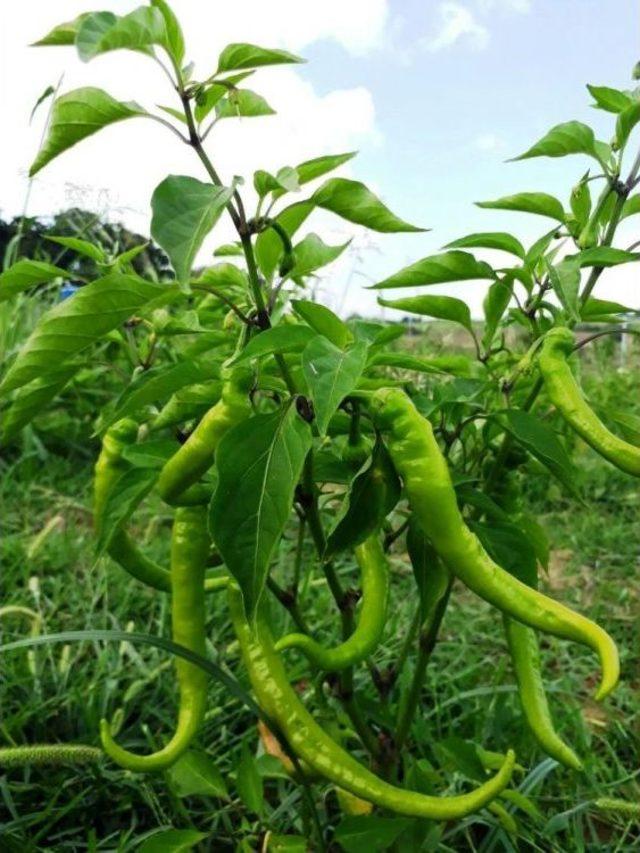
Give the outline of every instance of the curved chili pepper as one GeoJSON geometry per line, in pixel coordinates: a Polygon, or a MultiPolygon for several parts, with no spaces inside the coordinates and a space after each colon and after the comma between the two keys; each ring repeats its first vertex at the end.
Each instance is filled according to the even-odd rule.
{"type": "MultiPolygon", "coordinates": [[[[207,528],[206,511],[204,507],[179,508],[176,513],[173,529],[171,551],[171,578],[172,636],[176,643],[201,656],[205,654],[204,572],[210,544],[207,528]]],[[[198,731],[206,710],[207,676],[201,668],[180,658],[176,660],[176,669],[180,690],[180,701],[177,727],[174,735],[165,747],[151,755],[139,756],[120,747],[113,740],[107,720],[101,720],[100,733],[103,749],[119,765],[132,771],[145,772],[165,769],[173,764],[188,747],[198,731]]]]}
{"type": "Polygon", "coordinates": [[[157,485],[160,496],[168,503],[173,503],[212,466],[218,444],[228,430],[246,418],[251,410],[248,394],[253,380],[252,375],[245,366],[228,368],[223,375],[222,397],[204,416],[187,440],[173,456],[167,461],[161,471],[157,485]]]}
{"type": "Polygon", "coordinates": [[[353,633],[344,642],[333,648],[326,648],[306,634],[294,633],[282,637],[276,644],[276,651],[292,648],[299,648],[314,665],[325,671],[332,672],[340,671],[364,660],[376,649],[380,641],[386,620],[388,597],[388,565],[377,534],[373,534],[363,543],[355,548],[355,554],[362,573],[362,605],[358,623],[353,633]]]}
{"type": "Polygon", "coordinates": [[[488,781],[472,792],[452,797],[435,797],[396,787],[378,777],[362,765],[336,743],[315,721],[291,687],[267,625],[259,615],[255,629],[247,621],[239,588],[233,582],[229,587],[229,600],[232,622],[239,641],[242,655],[258,703],[269,719],[275,722],[296,754],[320,775],[347,791],[380,807],[389,809],[399,814],[437,820],[451,820],[461,818],[484,807],[506,787],[512,775],[515,759],[514,751],[509,751],[499,771],[488,781]]]}
{"type": "MultiPolygon", "coordinates": [[[[129,466],[123,458],[123,451],[135,442],[138,430],[138,424],[133,419],[122,419],[114,424],[106,433],[103,439],[102,449],[95,466],[93,514],[96,531],[98,534],[102,524],[104,509],[108,496],[118,479],[129,466]]],[[[122,527],[113,534],[107,549],[109,556],[134,578],[157,590],[164,592],[171,592],[171,575],[168,570],[142,553],[126,530],[122,527]]],[[[226,587],[228,579],[224,576],[205,579],[205,592],[214,592],[226,587]]]]}
{"type": "Polygon", "coordinates": [[[538,365],[549,397],[564,419],[582,439],[603,457],[621,470],[635,476],[640,476],[640,448],[628,443],[611,432],[596,415],[587,403],[567,361],[574,347],[575,341],[572,331],[565,327],[558,327],[549,331],[543,341],[538,358],[538,365]]]}
{"type": "Polygon", "coordinates": [[[538,640],[535,631],[505,615],[504,620],[505,632],[515,672],[522,709],[531,730],[539,744],[548,755],[571,769],[579,771],[583,769],[582,763],[570,746],[564,742],[555,729],[551,715],[542,678],[538,640]]]}
{"type": "Polygon", "coordinates": [[[424,531],[441,557],[453,573],[472,591],[509,616],[535,629],[583,644],[593,649],[599,656],[602,669],[602,680],[595,698],[602,699],[614,689],[619,677],[619,655],[613,639],[597,624],[523,583],[497,565],[488,555],[478,539],[466,525],[459,509],[448,466],[434,436],[431,425],[418,411],[405,393],[395,388],[376,391],[372,398],[372,408],[379,426],[389,432],[388,448],[397,470],[403,480],[409,501],[424,531]]]}

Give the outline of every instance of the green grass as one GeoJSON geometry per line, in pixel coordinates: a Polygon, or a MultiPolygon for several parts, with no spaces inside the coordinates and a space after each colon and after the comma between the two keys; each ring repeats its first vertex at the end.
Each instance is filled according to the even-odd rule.
{"type": "MultiPolygon", "coordinates": [[[[533,474],[525,486],[531,508],[539,515],[553,545],[550,573],[542,587],[601,622],[620,643],[624,678],[614,696],[600,707],[591,698],[599,674],[593,655],[575,645],[544,639],[542,645],[549,696],[558,728],[585,761],[586,773],[579,775],[560,768],[538,750],[524,725],[507,656],[500,616],[457,585],[431,662],[409,745],[413,780],[430,777],[432,764],[448,768],[447,779],[459,778],[443,752],[443,741],[454,736],[502,753],[512,745],[525,769],[513,779],[536,807],[530,814],[507,803],[518,823],[518,840],[512,839],[488,811],[456,825],[426,828],[397,847],[402,850],[553,851],[620,851],[637,849],[640,842],[639,820],[597,810],[592,802],[600,796],[640,801],[640,736],[638,686],[639,483],[605,466],[588,448],[576,447],[582,504],[533,474]]],[[[267,796],[261,819],[246,808],[237,792],[236,773],[244,744],[256,751],[255,719],[220,684],[211,681],[208,716],[198,743],[216,765],[230,790],[228,799],[206,796],[180,797],[167,773],[147,778],[122,772],[106,761],[92,768],[15,769],[0,777],[0,846],[2,850],[137,850],[142,839],[160,827],[196,828],[209,835],[199,850],[235,850],[242,837],[255,850],[262,832],[306,833],[300,788],[273,771],[273,763],[262,759],[267,796]]],[[[92,448],[64,458],[47,452],[28,434],[22,452],[3,462],[1,482],[3,604],[29,606],[41,615],[43,632],[89,629],[123,629],[167,637],[169,623],[166,597],[142,588],[107,559],[95,563],[89,510],[92,448]]],[[[150,750],[171,733],[175,718],[175,689],[171,659],[159,649],[120,643],[87,642],[6,653],[2,662],[0,686],[0,739],[2,745],[63,741],[96,744],[100,717],[121,718],[120,743],[139,751],[150,750]]],[[[395,660],[415,605],[410,568],[399,550],[392,557],[392,605],[385,641],[373,659],[381,668],[395,660]]],[[[320,636],[335,636],[338,620],[308,547],[303,561],[308,573],[302,607],[320,636]]],[[[221,596],[208,600],[208,632],[211,658],[232,670],[244,682],[221,596]]],[[[170,518],[160,505],[150,504],[136,518],[134,534],[155,559],[166,560],[170,518]]],[[[617,397],[621,407],[631,406],[638,377],[608,372],[606,384],[587,372],[585,381],[595,403],[617,397]]],[[[373,692],[364,666],[357,672],[357,688],[371,720],[383,724],[390,719],[387,705],[373,692]]],[[[0,621],[3,643],[28,635],[29,626],[24,620],[8,616],[0,621]]],[[[323,799],[315,786],[322,819],[330,830],[341,819],[332,793],[323,799]]],[[[291,566],[292,530],[281,550],[275,576],[284,583],[291,566]]],[[[293,654],[288,657],[292,677],[298,681],[308,674],[303,660],[293,654]]],[[[338,570],[355,583],[352,565],[345,563],[338,570]]],[[[324,695],[327,712],[337,712],[336,702],[324,695]]],[[[412,657],[398,687],[411,676],[412,657]]],[[[311,688],[304,699],[314,704],[311,688]]]]}

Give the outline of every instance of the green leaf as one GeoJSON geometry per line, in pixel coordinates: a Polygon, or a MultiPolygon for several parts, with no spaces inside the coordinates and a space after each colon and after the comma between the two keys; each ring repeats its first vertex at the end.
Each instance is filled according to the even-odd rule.
{"type": "Polygon", "coordinates": [[[96,557],[100,557],[108,547],[114,534],[130,517],[138,506],[151,491],[158,477],[158,471],[150,468],[132,468],[127,470],[117,479],[107,497],[99,523],[99,532],[96,542],[96,557]]]}
{"type": "Polygon", "coordinates": [[[495,249],[503,251],[524,259],[525,255],[525,251],[519,240],[510,234],[505,232],[479,232],[458,239],[446,245],[445,248],[449,249],[460,248],[484,248],[495,249]]]}
{"type": "Polygon", "coordinates": [[[147,405],[165,401],[171,394],[188,385],[202,382],[215,377],[215,373],[211,365],[190,361],[183,361],[171,366],[163,365],[143,372],[136,376],[118,397],[114,408],[108,416],[101,418],[100,432],[106,430],[109,426],[127,415],[135,414],[147,405]]]}
{"type": "Polygon", "coordinates": [[[76,253],[90,258],[98,263],[105,263],[106,256],[102,248],[87,241],[76,237],[56,236],[51,236],[47,235],[46,239],[71,250],[76,253]]]}
{"type": "Polygon", "coordinates": [[[295,325],[283,324],[266,330],[251,339],[239,356],[235,360],[236,364],[250,359],[263,357],[275,353],[282,353],[300,350],[304,349],[310,341],[317,337],[316,332],[305,325],[295,325]]]}
{"type": "Polygon", "coordinates": [[[54,86],[48,85],[37,99],[30,113],[29,122],[32,121],[35,114],[40,106],[49,98],[55,94],[56,90],[54,86]]]}
{"type": "Polygon", "coordinates": [[[240,89],[230,92],[216,104],[216,114],[219,119],[242,117],[257,117],[271,115],[276,113],[262,96],[248,89],[240,89]]]}
{"type": "Polygon", "coordinates": [[[84,19],[93,13],[82,13],[71,21],[60,24],[55,27],[46,35],[39,40],[31,44],[31,46],[69,46],[74,44],[77,36],[78,31],[84,19]]]}
{"type": "Polygon", "coordinates": [[[241,245],[237,243],[231,243],[229,244],[224,244],[216,248],[213,253],[214,257],[243,257],[244,253],[241,245]]]}
{"type": "Polygon", "coordinates": [[[305,60],[284,50],[263,48],[252,44],[244,43],[233,43],[226,46],[220,54],[218,62],[218,73],[226,72],[235,70],[256,68],[264,66],[299,63],[305,62],[305,60]]]}
{"type": "Polygon", "coordinates": [[[343,817],[336,829],[334,838],[346,853],[362,853],[366,851],[373,853],[388,850],[401,833],[411,825],[412,821],[406,818],[388,818],[369,815],[367,816],[351,816],[343,817]]]}
{"type": "Polygon", "coordinates": [[[618,148],[623,148],[627,142],[632,131],[640,120],[640,101],[635,101],[621,112],[618,117],[616,124],[616,144],[618,148]]]}
{"type": "Polygon", "coordinates": [[[76,40],[76,44],[80,58],[86,62],[98,55],[118,49],[126,49],[148,53],[155,44],[168,48],[168,35],[163,12],[154,6],[142,6],[123,16],[110,16],[109,13],[99,12],[88,15],[81,24],[76,40]]]}
{"type": "Polygon", "coordinates": [[[541,156],[554,157],[562,157],[570,154],[583,153],[598,159],[596,155],[594,134],[592,129],[583,123],[576,121],[571,121],[554,126],[548,133],[526,152],[512,159],[512,162],[541,156]]]}
{"type": "Polygon", "coordinates": [[[472,255],[468,253],[454,250],[441,254],[427,257],[401,270],[395,274],[374,285],[372,289],[381,289],[420,286],[467,280],[486,279],[495,279],[495,271],[486,263],[478,260],[472,255]]]}
{"type": "Polygon", "coordinates": [[[311,198],[313,204],[334,213],[346,220],[378,232],[421,232],[425,229],[414,226],[397,217],[363,183],[343,178],[333,178],[328,180],[317,189],[311,198]]]}
{"type": "Polygon", "coordinates": [[[252,812],[261,815],[263,810],[264,800],[263,782],[258,770],[254,757],[251,754],[246,744],[243,745],[241,760],[237,768],[236,779],[236,786],[239,797],[247,808],[252,812]]]}
{"type": "Polygon", "coordinates": [[[89,346],[111,330],[116,328],[151,301],[172,293],[172,287],[148,282],[136,276],[117,273],[111,273],[78,291],[73,298],[60,303],[42,316],[0,384],[0,394],[19,387],[36,378],[47,375],[64,361],[89,346]]]}
{"type": "Polygon", "coordinates": [[[177,450],[176,440],[167,439],[151,439],[142,442],[126,446],[123,450],[122,457],[124,459],[136,468],[161,469],[166,462],[177,450]]]}
{"type": "Polygon", "coordinates": [[[528,538],[518,526],[510,522],[493,520],[489,523],[474,522],[470,525],[493,560],[502,568],[527,585],[536,588],[538,583],[537,555],[528,538]]]}
{"type": "Polygon", "coordinates": [[[538,418],[531,414],[522,410],[511,409],[506,412],[506,426],[508,430],[519,443],[544,465],[548,468],[555,477],[572,493],[576,493],[574,469],[565,449],[552,429],[538,418]]]}
{"type": "Polygon", "coordinates": [[[593,320],[602,317],[607,317],[611,315],[635,313],[635,309],[632,309],[615,301],[603,300],[592,297],[589,298],[581,310],[581,318],[587,320],[593,320]]]}
{"type": "Polygon", "coordinates": [[[310,233],[303,240],[294,247],[295,264],[292,271],[293,277],[309,275],[316,270],[331,263],[339,257],[352,241],[349,240],[342,244],[332,246],[325,243],[318,235],[310,233]]]}
{"type": "Polygon", "coordinates": [[[151,202],[152,211],[151,234],[168,255],[179,282],[188,282],[194,260],[205,238],[216,223],[232,195],[233,189],[200,182],[193,177],[170,175],[157,186],[153,194],[151,202]]]}
{"type": "MultiPolygon", "coordinates": [[[[271,280],[274,272],[283,253],[283,245],[280,237],[275,233],[273,229],[269,228],[258,235],[255,245],[255,251],[256,259],[261,271],[267,280],[271,280]]],[[[313,210],[314,206],[309,200],[295,203],[286,208],[277,216],[276,220],[291,238],[313,210]]]]}
{"type": "Polygon", "coordinates": [[[55,100],[53,107],[46,137],[29,171],[30,178],[56,157],[82,140],[111,124],[130,118],[147,115],[145,111],[135,102],[121,102],[114,99],[103,90],[91,87],[84,87],[64,94],[55,100]]]}
{"type": "Polygon", "coordinates": [[[59,277],[64,278],[68,277],[67,271],[60,268],[44,262],[27,260],[19,260],[0,274],[0,303],[33,286],[49,282],[59,277]]]}
{"type": "Polygon", "coordinates": [[[322,335],[342,350],[354,337],[347,325],[336,315],[330,309],[319,303],[306,300],[292,300],[291,305],[296,314],[302,318],[313,330],[322,335]]]}
{"type": "Polygon", "coordinates": [[[561,202],[554,197],[546,193],[533,192],[533,193],[526,192],[500,198],[494,201],[478,202],[474,203],[481,208],[524,212],[546,216],[564,223],[565,215],[561,202]]]}
{"type": "MultiPolygon", "coordinates": [[[[212,83],[204,89],[196,99],[194,113],[197,122],[201,123],[216,105],[229,91],[229,85],[225,85],[218,83],[212,83]]],[[[225,82],[233,86],[252,75],[254,71],[247,71],[226,78],[225,82]]]]}
{"type": "Polygon", "coordinates": [[[640,194],[637,194],[626,199],[623,206],[620,219],[622,220],[630,216],[640,213],[640,194]]]}
{"type": "Polygon", "coordinates": [[[6,443],[12,439],[29,423],[46,408],[49,403],[59,394],[72,378],[80,366],[76,364],[70,365],[64,364],[53,369],[44,376],[33,381],[24,386],[17,391],[8,410],[4,412],[0,420],[2,424],[2,442],[6,443]]]}
{"type": "Polygon", "coordinates": [[[276,835],[269,832],[265,839],[266,846],[265,853],[307,853],[308,849],[307,840],[304,836],[284,835],[276,835]]]}
{"type": "Polygon", "coordinates": [[[368,366],[387,366],[424,373],[444,373],[462,376],[470,376],[473,362],[467,357],[462,355],[437,356],[428,358],[413,356],[405,353],[381,352],[374,355],[369,359],[368,366]]]}
{"type": "Polygon", "coordinates": [[[640,261],[640,253],[627,251],[613,247],[603,246],[596,246],[585,250],[572,257],[579,263],[580,267],[610,267],[625,263],[640,261]]]}
{"type": "Polygon", "coordinates": [[[341,350],[323,336],[317,336],[307,344],[302,356],[302,367],[314,407],[316,423],[321,436],[325,434],[330,420],[344,398],[355,389],[365,367],[368,347],[365,342],[358,342],[346,351],[341,350]]]}
{"type": "Polygon", "coordinates": [[[587,172],[583,179],[572,189],[570,200],[571,211],[576,220],[577,226],[577,235],[587,224],[592,208],[590,189],[588,181],[589,172],[587,172]]]}
{"type": "Polygon", "coordinates": [[[394,300],[378,298],[378,304],[410,313],[455,322],[472,332],[472,327],[470,310],[466,303],[459,299],[447,296],[434,296],[426,295],[402,298],[394,300]]]}
{"type": "Polygon", "coordinates": [[[450,583],[450,574],[439,559],[437,554],[423,532],[414,515],[410,517],[406,541],[406,546],[420,598],[421,618],[423,623],[438,612],[445,601],[450,583]]]}
{"type": "Polygon", "coordinates": [[[600,109],[614,113],[619,113],[629,106],[633,103],[633,98],[626,92],[613,88],[602,86],[587,85],[588,90],[596,102],[595,106],[600,109]]]}
{"type": "Polygon", "coordinates": [[[210,285],[217,288],[239,288],[244,291],[248,288],[248,278],[246,272],[235,264],[228,262],[224,262],[205,268],[202,272],[193,282],[203,286],[210,285]]]}
{"type": "Polygon", "coordinates": [[[158,8],[164,18],[166,37],[165,45],[170,55],[177,65],[180,66],[184,60],[185,48],[184,38],[180,24],[175,14],[169,5],[165,0],[150,0],[152,6],[158,8]]]}
{"type": "Polygon", "coordinates": [[[174,829],[163,830],[146,839],[138,849],[138,853],[188,853],[193,850],[195,846],[208,837],[206,833],[199,832],[191,829],[182,830],[174,829]]]}
{"type": "Polygon", "coordinates": [[[365,467],[356,475],[344,499],[332,529],[328,534],[324,558],[328,558],[340,551],[353,549],[380,528],[385,518],[393,509],[400,498],[401,484],[389,455],[382,441],[378,438],[372,454],[365,467]]]}
{"type": "Polygon", "coordinates": [[[311,432],[308,424],[298,415],[295,405],[289,402],[278,411],[249,418],[226,434],[217,453],[219,480],[210,508],[210,526],[213,538],[228,568],[240,585],[247,614],[252,619],[260,598],[273,553],[290,516],[294,493],[306,455],[311,445],[311,432]]]}
{"type": "Polygon", "coordinates": [[[554,265],[547,263],[547,270],[553,289],[561,304],[573,320],[579,320],[580,264],[576,258],[568,257],[554,265]]]}
{"type": "Polygon", "coordinates": [[[208,756],[201,752],[190,750],[181,756],[175,764],[171,766],[167,772],[178,796],[182,797],[195,796],[210,796],[224,799],[228,799],[228,792],[223,777],[218,769],[208,756]]]}
{"type": "Polygon", "coordinates": [[[514,280],[512,276],[506,274],[503,278],[498,280],[492,284],[488,290],[483,303],[483,307],[485,318],[485,324],[483,336],[483,345],[488,349],[493,341],[500,321],[506,311],[512,296],[514,280]]]}
{"type": "MultiPolygon", "coordinates": [[[[327,155],[312,159],[304,162],[295,167],[300,187],[301,186],[337,168],[350,160],[355,156],[356,152],[346,152],[346,153],[335,155],[327,155]]],[[[276,190],[274,193],[274,198],[278,198],[283,194],[284,190],[276,190]]]]}
{"type": "Polygon", "coordinates": [[[277,190],[281,196],[285,192],[295,192],[299,191],[300,187],[296,170],[291,167],[283,167],[275,175],[263,170],[259,170],[254,173],[254,187],[259,197],[262,198],[271,192],[275,193],[277,190]]]}

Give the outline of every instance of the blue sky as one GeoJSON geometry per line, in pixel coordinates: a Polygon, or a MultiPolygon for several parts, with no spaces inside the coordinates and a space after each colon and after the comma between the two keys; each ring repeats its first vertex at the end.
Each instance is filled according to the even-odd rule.
{"type": "MultiPolygon", "coordinates": [[[[434,230],[426,234],[371,237],[322,215],[310,224],[334,243],[355,232],[354,251],[320,281],[320,297],[333,307],[368,312],[376,309],[374,296],[360,289],[367,279],[378,279],[434,251],[451,239],[478,230],[512,230],[524,240],[532,239],[549,227],[549,219],[475,209],[473,202],[525,190],[544,190],[566,200],[571,186],[589,166],[584,157],[506,163],[557,123],[575,118],[589,123],[606,141],[612,136],[612,117],[590,108],[586,82],[629,88],[631,68],[640,57],[638,4],[633,0],[346,0],[326,0],[317,7],[295,0],[252,0],[214,7],[196,0],[173,0],[202,77],[211,70],[218,52],[227,41],[243,40],[288,48],[308,58],[307,65],[263,71],[250,82],[278,111],[278,117],[224,124],[209,147],[223,174],[243,173],[249,180],[255,167],[274,169],[319,154],[358,148],[361,154],[343,173],[368,183],[398,215],[434,230]]],[[[19,4],[0,4],[1,92],[7,135],[0,165],[0,209],[4,215],[21,212],[27,188],[26,169],[38,145],[44,112],[29,126],[27,113],[43,88],[64,73],[63,91],[81,85],[100,85],[116,97],[138,100],[147,106],[171,101],[156,68],[141,57],[119,53],[82,65],[68,49],[33,50],[25,46],[59,22],[94,7],[83,0],[24,0],[19,4]]],[[[42,215],[74,202],[94,208],[143,232],[149,227],[149,195],[166,173],[202,175],[190,156],[152,123],[139,120],[106,130],[53,163],[31,187],[28,211],[42,215]]],[[[634,272],[629,268],[607,273],[606,296],[640,306],[634,272]]],[[[479,312],[485,285],[468,283],[431,290],[463,297],[479,312]]],[[[100,5],[122,14],[135,6],[135,0],[106,0],[100,5]]],[[[200,258],[206,262],[212,245],[231,237],[225,225],[200,258]]]]}

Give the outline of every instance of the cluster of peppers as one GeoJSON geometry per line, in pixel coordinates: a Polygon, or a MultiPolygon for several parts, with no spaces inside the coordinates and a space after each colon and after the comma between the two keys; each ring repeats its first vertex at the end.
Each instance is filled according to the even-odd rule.
{"type": "MultiPolygon", "coordinates": [[[[223,435],[251,415],[250,390],[253,376],[244,368],[235,367],[224,373],[222,395],[163,469],[156,484],[161,498],[176,508],[172,537],[170,571],[143,556],[123,526],[110,538],[109,553],[131,576],[171,596],[173,640],[198,655],[205,655],[205,593],[220,590],[226,592],[232,622],[257,702],[268,724],[281,733],[305,767],[349,793],[397,814],[440,820],[458,819],[489,804],[508,785],[516,758],[510,750],[495,775],[470,793],[448,797],[429,796],[392,785],[359,763],[314,720],[290,684],[279,652],[295,646],[321,671],[338,672],[368,658],[379,644],[385,625],[389,592],[389,574],[385,555],[377,532],[356,548],[355,555],[361,571],[362,597],[358,621],[351,635],[339,645],[328,649],[303,633],[290,634],[275,642],[263,612],[253,622],[247,619],[240,589],[231,576],[205,577],[205,572],[212,545],[206,519],[207,491],[199,481],[215,462],[216,450],[223,435]]],[[[419,413],[408,394],[397,388],[382,388],[366,395],[366,407],[378,433],[383,436],[416,522],[438,557],[433,566],[436,607],[447,597],[454,578],[502,612],[524,712],[537,741],[548,754],[571,769],[582,769],[580,759],[555,731],[541,677],[537,631],[574,641],[591,648],[599,657],[602,673],[596,699],[603,699],[614,689],[619,677],[619,658],[614,641],[600,626],[524,583],[494,563],[466,522],[459,508],[448,465],[435,438],[430,422],[419,413]]],[[[546,335],[538,356],[538,367],[551,401],[572,428],[599,453],[624,471],[640,475],[640,450],[611,434],[588,406],[566,360],[575,345],[571,330],[557,327],[546,335]]],[[[206,676],[195,664],[181,659],[176,663],[180,697],[179,718],[174,736],[162,749],[145,757],[126,751],[115,743],[106,720],[100,725],[103,750],[122,767],[135,771],[155,771],[170,767],[188,747],[203,720],[206,702],[206,676]]],[[[99,531],[107,496],[127,465],[122,452],[137,439],[138,425],[129,419],[114,424],[106,433],[95,473],[95,521],[99,531]]]]}

